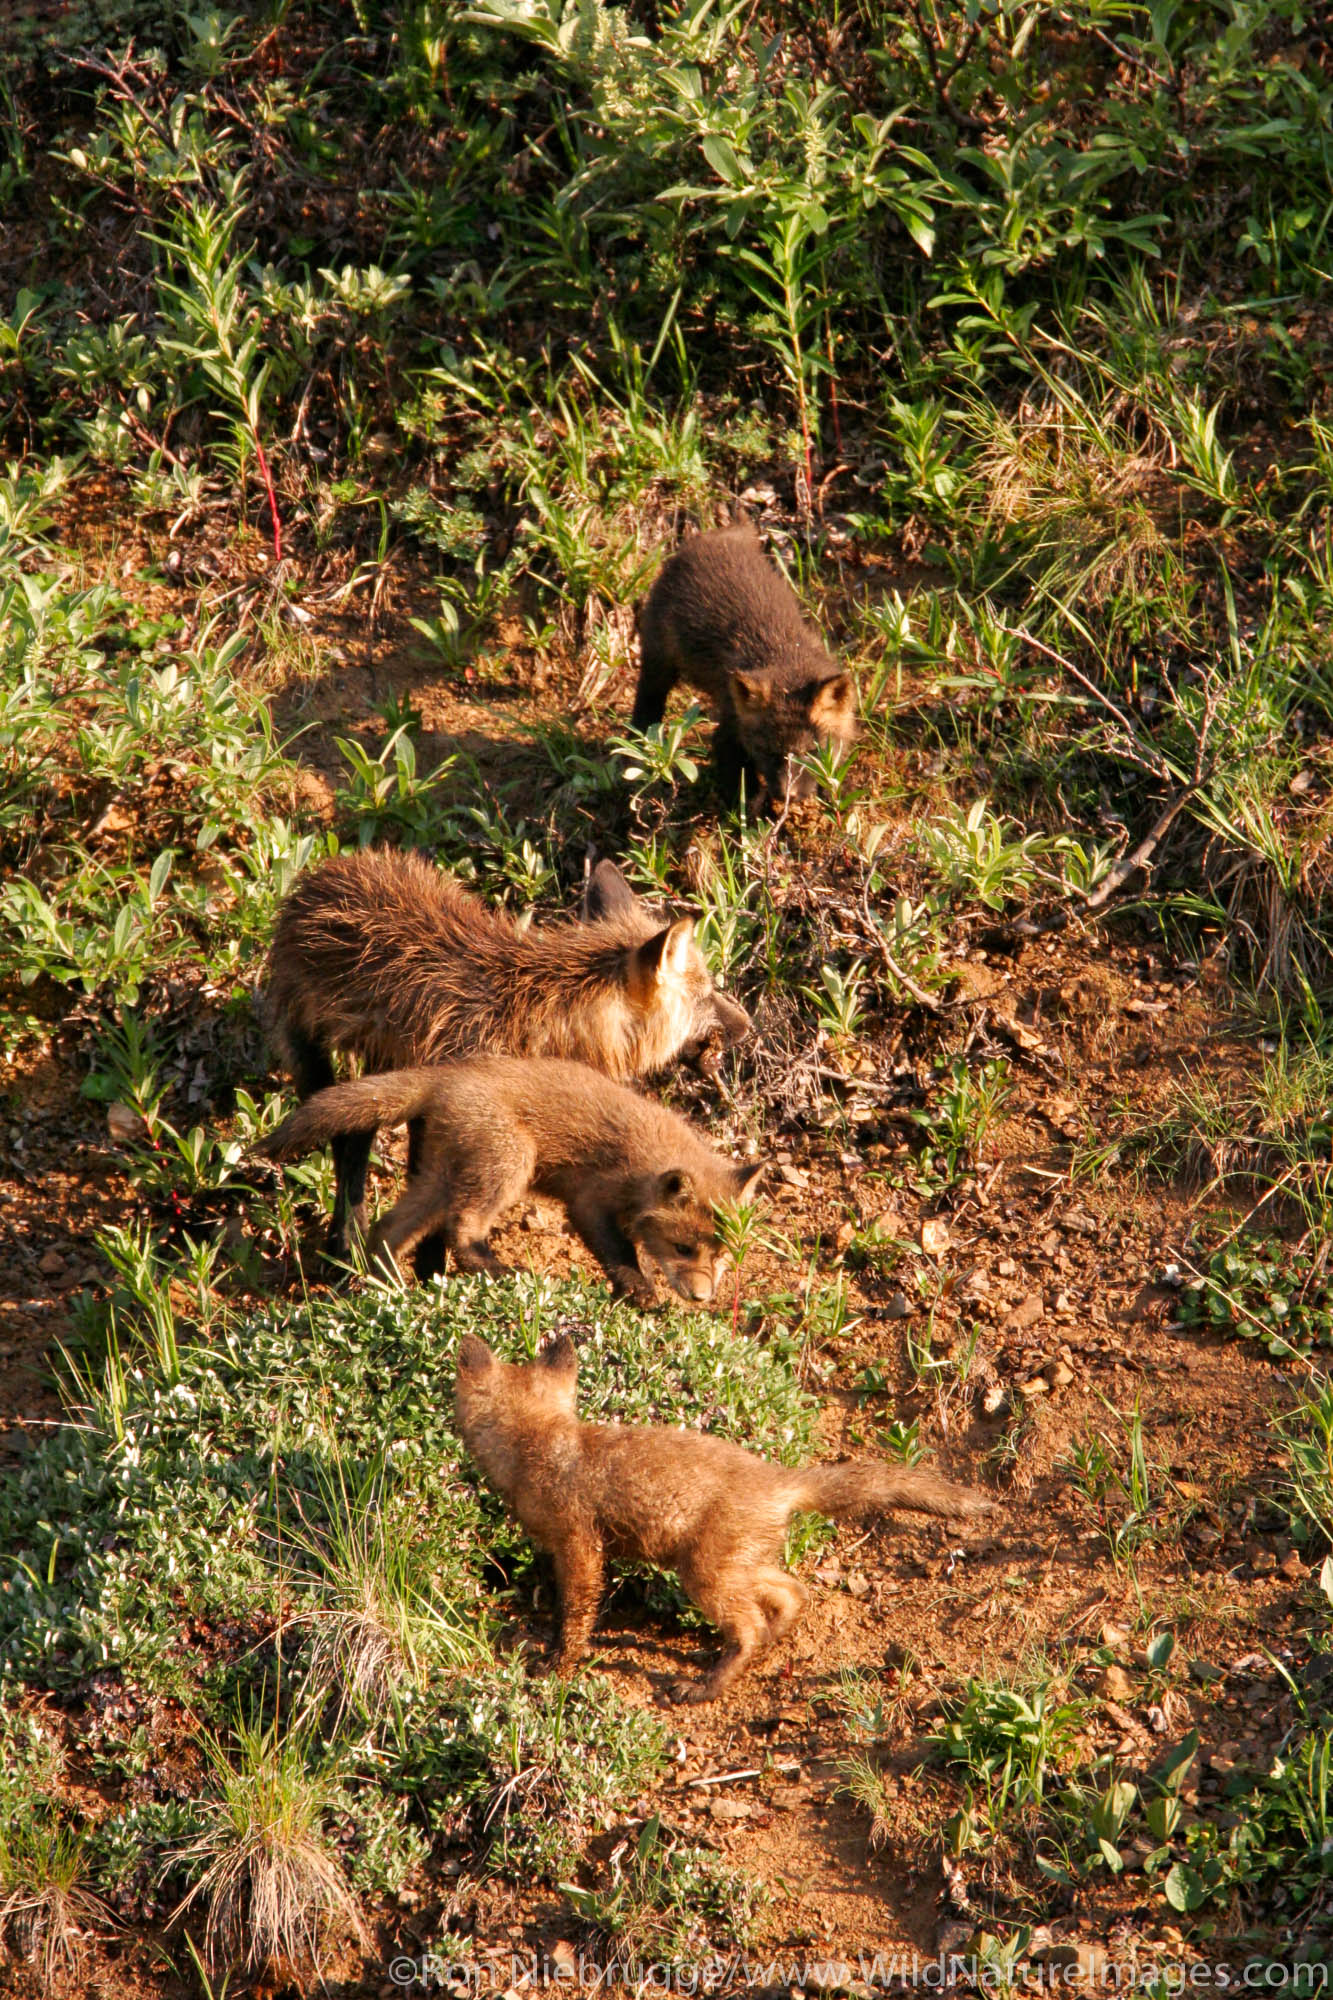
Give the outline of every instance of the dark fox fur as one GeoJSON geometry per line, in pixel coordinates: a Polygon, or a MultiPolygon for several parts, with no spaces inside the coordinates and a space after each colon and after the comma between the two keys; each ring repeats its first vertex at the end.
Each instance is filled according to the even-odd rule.
{"type": "MultiPolygon", "coordinates": [[[[419,854],[372,850],[338,856],[300,879],[282,906],[269,959],[265,1014],[302,1099],[334,1082],[333,1053],[356,1056],[366,1069],[385,1070],[476,1052],[554,1056],[585,1062],[619,1080],[647,1075],[678,1057],[748,1034],[751,1024],[745,1010],[715,988],[686,919],[665,925],[644,906],[607,862],[596,871],[608,912],[596,920],[521,930],[419,854]]],[[[364,1226],[365,1177],[371,1142],[357,1133],[335,1144],[336,1196],[330,1248],[345,1253],[349,1218],[364,1226]]]]}
{"type": "Polygon", "coordinates": [[[831,743],[844,755],[856,735],[855,700],[851,677],[830,657],[817,633],[805,622],[795,593],[766,557],[752,528],[741,526],[698,534],[686,540],[663,568],[640,612],[641,667],[631,723],[641,730],[661,721],[671,688],[681,680],[708,695],[719,714],[714,746],[720,782],[733,790],[744,773],[762,785],[772,803],[808,796],[814,785],[809,773],[793,769],[793,761],[831,743]]]}
{"type": "Polygon", "coordinates": [[[789,1470],[717,1437],[683,1429],[579,1423],[576,1413],[577,1356],[565,1337],[530,1364],[503,1364],[478,1337],[466,1336],[458,1348],[455,1405],[461,1438],[483,1474],[534,1540],[554,1558],[561,1612],[558,1671],[569,1674],[585,1654],[602,1596],[607,1560],[647,1562],[675,1571],[692,1599],[723,1633],[724,1652],[710,1676],[677,1692],[695,1700],[711,1700],[746,1670],[761,1647],[785,1633],[806,1603],[806,1588],[780,1566],[786,1523],[800,1510],[847,1518],[899,1508],[952,1519],[975,1519],[995,1511],[989,1498],[923,1470],[860,1460],[789,1470]]]}
{"type": "Polygon", "coordinates": [[[410,1121],[417,1126],[416,1154],[405,1193],[370,1235],[369,1259],[385,1268],[406,1258],[421,1240],[438,1232],[464,1271],[502,1271],[487,1242],[492,1226],[530,1189],[561,1201],[575,1231],[599,1260],[617,1292],[651,1306],[657,1294],[639,1259],[645,1251],[680,1295],[698,1304],[711,1301],[724,1261],[713,1204],[736,1200],[757,1181],[763,1168],[735,1165],[717,1155],[682,1117],[579,1064],[554,1060],[478,1057],[439,1067],[410,1069],[345,1082],[311,1096],[258,1150],[272,1159],[294,1158],[319,1145],[410,1121]]]}

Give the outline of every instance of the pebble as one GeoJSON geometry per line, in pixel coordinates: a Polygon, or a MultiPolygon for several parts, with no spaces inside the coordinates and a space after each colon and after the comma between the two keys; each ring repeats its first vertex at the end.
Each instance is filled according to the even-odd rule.
{"type": "Polygon", "coordinates": [[[47,1250],[40,1259],[38,1267],[42,1274],[49,1277],[61,1275],[65,1269],[65,1257],[53,1247],[47,1250]]]}

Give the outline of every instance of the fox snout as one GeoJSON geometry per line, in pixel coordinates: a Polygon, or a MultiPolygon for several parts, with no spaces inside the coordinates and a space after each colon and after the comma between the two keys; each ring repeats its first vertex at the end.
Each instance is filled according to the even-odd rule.
{"type": "Polygon", "coordinates": [[[690,1304],[711,1304],[716,1294],[717,1273],[698,1268],[670,1271],[666,1273],[673,1290],[690,1304]]]}

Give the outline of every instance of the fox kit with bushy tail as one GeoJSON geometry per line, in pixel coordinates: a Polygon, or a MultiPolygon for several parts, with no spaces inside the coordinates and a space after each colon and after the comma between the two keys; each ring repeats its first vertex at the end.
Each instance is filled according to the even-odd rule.
{"type": "MultiPolygon", "coordinates": [[[[707,1045],[734,1041],[751,1030],[748,1014],[714,986],[687,919],[665,924],[644,906],[610,864],[602,863],[589,884],[588,920],[522,930],[418,854],[371,850],[337,856],[299,880],[282,906],[268,965],[266,1016],[303,1099],[334,1082],[333,1054],[355,1055],[367,1070],[388,1070],[477,1052],[557,1057],[584,1062],[618,1080],[646,1075],[707,1045]]],[[[364,1229],[365,1180],[371,1141],[351,1129],[335,1143],[336,1194],[330,1248],[345,1254],[349,1220],[364,1229]]]]}
{"type": "Polygon", "coordinates": [[[807,1602],[805,1587],[780,1566],[784,1531],[793,1514],[806,1510],[845,1519],[899,1508],[956,1520],[976,1519],[995,1511],[988,1497],[920,1469],[855,1460],[793,1470],[760,1458],[728,1440],[685,1429],[580,1423],[576,1414],[577,1359],[569,1339],[560,1339],[531,1364],[504,1364],[477,1337],[466,1336],[458,1348],[455,1405],[460,1434],[477,1467],[530,1535],[554,1560],[562,1616],[558,1671],[570,1673],[585,1653],[603,1593],[607,1560],[651,1563],[674,1571],[695,1603],[721,1630],[725,1648],[711,1675],[682,1693],[695,1700],[712,1700],[746,1670],[761,1647],[785,1633],[807,1602]]]}
{"type": "Polygon", "coordinates": [[[633,727],[643,730],[662,720],[668,695],[679,680],[708,694],[719,715],[714,748],[719,779],[726,789],[737,789],[743,772],[761,785],[774,804],[811,795],[813,778],[794,763],[828,745],[845,755],[856,735],[855,698],[850,676],[837,665],[804,617],[792,588],[765,556],[757,534],[745,525],[690,536],[664,566],[640,612],[641,667],[632,717],[633,727]]]}
{"type": "Polygon", "coordinates": [[[733,1164],[717,1155],[683,1118],[580,1064],[556,1060],[479,1057],[439,1067],[408,1069],[338,1084],[309,1098],[257,1149],[270,1158],[287,1159],[351,1134],[372,1136],[377,1128],[414,1121],[419,1134],[406,1192],[371,1234],[368,1253],[372,1265],[404,1260],[422,1239],[440,1233],[462,1271],[502,1271],[488,1244],[490,1229],[529,1189],[562,1202],[574,1230],[601,1263],[617,1293],[651,1306],[657,1292],[638,1261],[646,1252],[679,1295],[697,1304],[711,1301],[725,1261],[714,1206],[749,1195],[763,1169],[733,1164]]]}

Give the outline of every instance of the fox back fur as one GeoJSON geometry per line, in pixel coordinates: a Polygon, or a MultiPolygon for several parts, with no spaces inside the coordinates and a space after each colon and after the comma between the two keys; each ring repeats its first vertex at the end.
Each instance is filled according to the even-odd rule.
{"type": "Polygon", "coordinates": [[[794,761],[830,744],[845,755],[856,735],[855,696],[850,676],[837,665],[803,615],[792,588],[768,560],[753,528],[737,526],[690,536],[662,569],[640,613],[641,668],[631,722],[641,730],[661,721],[669,692],[679,679],[707,693],[719,715],[715,752],[720,779],[733,789],[746,769],[776,804],[810,795],[814,784],[809,772],[794,770],[794,761]]]}
{"type": "Polygon", "coordinates": [[[575,1231],[599,1260],[619,1293],[651,1306],[657,1293],[638,1260],[646,1252],[680,1296],[698,1304],[711,1301],[725,1261],[713,1205],[737,1199],[757,1182],[763,1167],[736,1165],[720,1157],[682,1117],[579,1064],[555,1060],[478,1057],[434,1068],[415,1068],[344,1082],[311,1096],[258,1149],[270,1158],[287,1159],[349,1134],[372,1134],[379,1127],[415,1121],[418,1139],[405,1193],[370,1235],[369,1261],[383,1265],[404,1260],[421,1240],[439,1231],[461,1270],[502,1270],[488,1243],[490,1228],[530,1189],[562,1202],[575,1231]]]}
{"type": "MultiPolygon", "coordinates": [[[[337,856],[299,880],[282,905],[269,960],[265,1009],[270,1033],[282,1051],[302,1098],[334,1082],[333,1053],[353,1055],[370,1071],[422,1064],[476,1051],[572,1058],[620,1080],[650,1074],[678,1056],[736,1040],[751,1030],[747,1012],[714,986],[687,919],[663,925],[605,862],[597,871],[588,903],[594,919],[521,930],[419,854],[369,850],[337,856]]],[[[368,1141],[350,1136],[334,1147],[338,1187],[330,1246],[345,1251],[348,1218],[363,1224],[368,1141]]]]}
{"type": "Polygon", "coordinates": [[[530,1535],[554,1558],[561,1610],[558,1671],[569,1673],[585,1653],[603,1594],[607,1559],[649,1562],[675,1571],[694,1602],[721,1630],[725,1650],[710,1676],[678,1692],[698,1701],[713,1699],[747,1669],[757,1652],[788,1629],[807,1601],[804,1586],[781,1567],[782,1540],[791,1515],[804,1510],[847,1518],[899,1508],[959,1520],[974,1520],[995,1511],[990,1498],[920,1469],[859,1460],[788,1470],[725,1440],[685,1429],[579,1423],[576,1413],[577,1356],[567,1337],[557,1341],[530,1364],[502,1364],[479,1338],[468,1335],[458,1346],[455,1402],[461,1438],[478,1467],[530,1535]]]}

